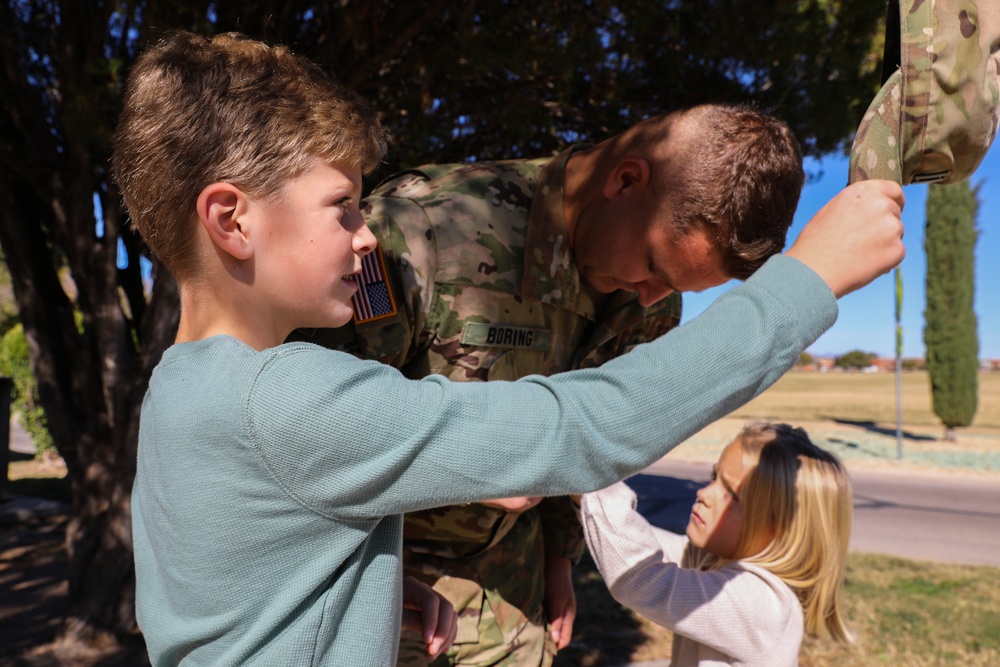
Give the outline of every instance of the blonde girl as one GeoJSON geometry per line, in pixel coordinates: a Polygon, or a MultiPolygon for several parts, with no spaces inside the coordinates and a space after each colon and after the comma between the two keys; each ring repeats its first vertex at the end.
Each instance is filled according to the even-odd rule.
{"type": "Polygon", "coordinates": [[[769,667],[796,666],[803,633],[840,641],[852,640],[843,617],[842,589],[852,514],[852,497],[849,479],[838,458],[814,445],[802,429],[759,421],[746,427],[723,451],[713,469],[712,482],[698,491],[684,537],[652,526],[635,510],[636,495],[623,482],[581,497],[581,515],[588,546],[612,594],[619,601],[674,632],[671,665],[765,665],[769,667]]]}

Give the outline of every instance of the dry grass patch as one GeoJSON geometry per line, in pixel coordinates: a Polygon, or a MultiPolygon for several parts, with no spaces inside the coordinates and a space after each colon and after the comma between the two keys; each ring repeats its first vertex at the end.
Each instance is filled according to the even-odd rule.
{"type": "MultiPolygon", "coordinates": [[[[779,419],[792,422],[834,420],[865,421],[886,424],[896,424],[896,381],[893,373],[805,372],[793,372],[786,374],[761,395],[733,413],[734,417],[779,419]]],[[[940,422],[933,412],[928,374],[922,370],[902,373],[903,423],[909,427],[931,427],[933,433],[940,435],[940,422]]],[[[980,373],[978,409],[969,433],[977,429],[1000,430],[1000,373],[980,373]]]]}
{"type": "Polygon", "coordinates": [[[65,463],[56,454],[36,458],[13,452],[8,468],[8,482],[5,490],[9,494],[41,498],[69,503],[71,496],[65,463]]]}

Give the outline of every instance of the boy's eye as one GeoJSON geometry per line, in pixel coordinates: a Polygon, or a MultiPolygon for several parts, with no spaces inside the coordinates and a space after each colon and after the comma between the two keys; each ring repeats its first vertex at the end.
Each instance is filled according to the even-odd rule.
{"type": "Polygon", "coordinates": [[[341,199],[335,202],[334,205],[338,207],[347,215],[350,211],[350,206],[353,200],[349,197],[341,199]]]}

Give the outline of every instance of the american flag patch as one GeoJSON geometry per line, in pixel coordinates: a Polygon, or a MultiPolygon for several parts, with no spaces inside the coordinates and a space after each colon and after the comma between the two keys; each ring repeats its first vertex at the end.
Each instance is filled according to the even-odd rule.
{"type": "Polygon", "coordinates": [[[362,258],[362,268],[361,273],[351,278],[359,287],[352,299],[354,314],[354,324],[360,324],[395,315],[398,311],[386,278],[385,263],[381,246],[376,246],[375,250],[362,258]]]}

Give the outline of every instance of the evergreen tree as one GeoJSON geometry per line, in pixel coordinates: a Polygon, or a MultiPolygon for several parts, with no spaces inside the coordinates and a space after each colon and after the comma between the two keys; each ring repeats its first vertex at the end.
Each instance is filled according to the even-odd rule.
{"type": "Polygon", "coordinates": [[[977,237],[978,187],[972,188],[966,180],[955,184],[929,186],[924,244],[927,258],[925,327],[924,336],[932,394],[933,409],[945,427],[945,440],[954,441],[954,428],[970,425],[977,409],[978,355],[977,321],[973,307],[974,287],[974,250],[977,237]]]}

